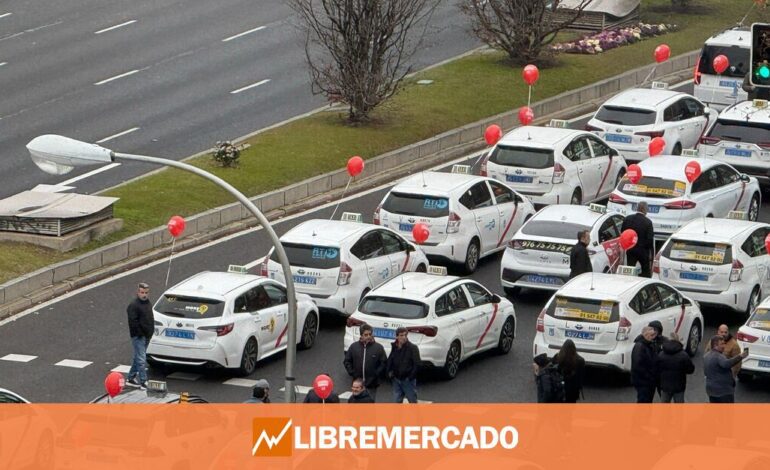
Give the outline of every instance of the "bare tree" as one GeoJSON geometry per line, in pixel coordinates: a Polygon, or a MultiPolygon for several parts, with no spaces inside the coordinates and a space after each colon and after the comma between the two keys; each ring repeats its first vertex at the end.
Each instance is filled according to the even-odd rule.
{"type": "Polygon", "coordinates": [[[513,62],[519,64],[536,62],[545,47],[553,41],[557,33],[575,22],[592,0],[571,0],[568,8],[559,8],[565,0],[462,0],[460,7],[463,12],[471,17],[473,33],[482,41],[492,48],[505,51],[513,62]]]}
{"type": "Polygon", "coordinates": [[[440,0],[289,0],[289,4],[300,16],[305,37],[305,50],[311,76],[314,94],[324,94],[331,100],[349,105],[349,122],[360,122],[368,120],[373,109],[397,93],[402,79],[412,71],[410,60],[423,40],[429,20],[440,0]]]}

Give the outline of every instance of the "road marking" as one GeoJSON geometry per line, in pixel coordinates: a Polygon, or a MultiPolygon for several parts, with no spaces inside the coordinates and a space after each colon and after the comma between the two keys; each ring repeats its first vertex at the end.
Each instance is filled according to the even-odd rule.
{"type": "Polygon", "coordinates": [[[78,368],[82,369],[92,364],[92,361],[83,361],[77,360],[65,359],[55,364],[56,366],[60,366],[74,368],[78,368]]]}
{"type": "Polygon", "coordinates": [[[136,131],[140,129],[140,127],[135,127],[124,131],[96,141],[95,143],[100,144],[116,138],[136,131]]]}
{"type": "MultiPolygon", "coordinates": [[[[303,386],[299,385],[295,385],[296,393],[300,394],[304,394],[306,395],[309,391],[313,389],[313,387],[303,386]]],[[[285,391],[285,387],[281,387],[278,392],[283,392],[285,391]]]]}
{"type": "Polygon", "coordinates": [[[121,165],[120,163],[113,163],[96,169],[78,176],[65,181],[58,184],[58,186],[66,186],[73,183],[92,176],[111,169],[121,165]]]}
{"type": "Polygon", "coordinates": [[[118,366],[112,369],[111,368],[111,372],[117,372],[121,373],[128,374],[131,368],[131,366],[125,365],[118,365],[118,366]]]}
{"type": "Polygon", "coordinates": [[[110,27],[94,32],[94,34],[101,34],[105,32],[106,32],[132,24],[137,22],[137,20],[130,20],[130,21],[110,27]]]}
{"type": "Polygon", "coordinates": [[[2,18],[12,15],[12,13],[11,12],[7,12],[9,13],[0,14],[0,18],[2,18]]]}
{"type": "Polygon", "coordinates": [[[266,83],[270,82],[270,79],[265,79],[260,81],[244,87],[230,92],[232,94],[236,94],[249,89],[262,85],[266,83]]]}
{"type": "Polygon", "coordinates": [[[175,372],[166,376],[167,379],[183,380],[188,381],[194,381],[198,380],[201,376],[201,374],[190,373],[182,372],[175,372]]]}
{"type": "Polygon", "coordinates": [[[0,62],[0,67],[5,65],[8,63],[6,62],[0,62]]]}
{"type": "Polygon", "coordinates": [[[265,26],[262,26],[246,31],[224,39],[223,38],[222,42],[228,42],[232,40],[246,35],[254,32],[259,31],[265,28],[265,26]]]}
{"type": "Polygon", "coordinates": [[[38,356],[25,355],[19,354],[8,354],[0,359],[1,360],[15,362],[25,362],[23,363],[29,362],[37,358],[38,356]]]}
{"type": "Polygon", "coordinates": [[[107,79],[94,83],[94,85],[102,85],[118,79],[126,77],[134,74],[140,71],[137,69],[131,71],[115,76],[111,77],[107,79]]]}
{"type": "Polygon", "coordinates": [[[237,378],[232,378],[222,383],[225,385],[228,385],[244,387],[254,387],[258,381],[249,379],[237,378]]]}

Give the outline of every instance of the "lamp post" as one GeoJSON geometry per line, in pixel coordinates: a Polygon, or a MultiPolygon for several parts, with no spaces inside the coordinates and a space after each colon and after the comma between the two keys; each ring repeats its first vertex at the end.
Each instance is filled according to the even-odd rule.
{"type": "Polygon", "coordinates": [[[27,148],[34,163],[42,170],[50,174],[63,175],[77,167],[112,162],[116,160],[136,161],[177,168],[197,175],[209,180],[227,191],[251,211],[268,234],[272,243],[276,250],[283,272],[287,289],[288,303],[288,325],[285,376],[285,402],[290,403],[294,402],[294,370],[296,362],[296,342],[297,314],[296,295],[290,265],[284,249],[269,222],[257,207],[245,196],[234,187],[217,176],[186,163],[160,158],[138,155],[119,153],[100,146],[57,135],[43,135],[35,138],[27,144],[27,148]]]}

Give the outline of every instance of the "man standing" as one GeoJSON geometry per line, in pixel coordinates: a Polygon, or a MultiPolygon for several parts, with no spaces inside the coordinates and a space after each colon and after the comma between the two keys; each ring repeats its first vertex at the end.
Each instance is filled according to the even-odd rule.
{"type": "Polygon", "coordinates": [[[137,296],[127,307],[127,314],[129,329],[133,350],[133,356],[132,365],[128,374],[127,383],[145,388],[147,379],[146,360],[146,349],[154,332],[154,318],[151,304],[148,297],[149,293],[149,284],[139,282],[137,296]]]}
{"type": "MultiPolygon", "coordinates": [[[[741,351],[736,339],[732,336],[726,323],[719,326],[716,334],[724,339],[724,347],[723,354],[728,360],[740,355],[741,351]]],[[[740,371],[741,367],[741,362],[739,362],[732,367],[733,377],[736,377],[740,371]]],[[[710,351],[710,343],[706,343],[706,352],[710,351]]]]}
{"type": "Polygon", "coordinates": [[[365,387],[362,379],[358,378],[353,380],[351,387],[351,395],[348,399],[348,403],[374,403],[374,401],[365,387]]]}
{"type": "Polygon", "coordinates": [[[628,229],[632,229],[636,232],[638,239],[636,245],[629,249],[626,253],[627,265],[634,267],[638,261],[641,267],[641,276],[651,278],[651,260],[653,256],[654,248],[654,231],[652,222],[647,218],[648,206],[646,202],[643,201],[638,203],[638,207],[636,213],[626,217],[622,225],[622,232],[628,229]]]}
{"type": "Polygon", "coordinates": [[[653,327],[646,326],[635,340],[632,352],[632,361],[631,376],[632,382],[637,392],[637,403],[652,403],[658,383],[658,378],[656,366],[656,354],[654,342],[657,334],[653,327]]]}
{"type": "Polygon", "coordinates": [[[587,248],[590,242],[590,232],[587,230],[583,230],[577,233],[578,242],[573,247],[570,254],[570,271],[569,280],[581,274],[594,271],[593,269],[587,248]]]}
{"type": "Polygon", "coordinates": [[[387,367],[388,375],[392,381],[394,400],[395,403],[402,403],[405,396],[410,403],[417,403],[417,390],[416,377],[420,362],[419,348],[407,340],[408,330],[404,327],[399,327],[396,331],[396,339],[392,344],[392,349],[387,361],[387,367]]]}
{"type": "Polygon", "coordinates": [[[704,357],[704,371],[706,378],[706,389],[710,403],[734,403],[735,380],[731,369],[734,365],[739,364],[744,358],[748,356],[748,349],[745,349],[741,354],[730,359],[724,356],[724,352],[725,342],[722,336],[716,335],[710,339],[711,350],[704,357]]]}
{"type": "Polygon", "coordinates": [[[373,335],[373,329],[369,324],[365,324],[360,327],[360,338],[358,342],[351,344],[345,354],[344,365],[349,375],[354,378],[361,378],[371,397],[375,400],[380,377],[384,374],[386,366],[387,358],[385,351],[382,345],[375,342],[373,335]]]}
{"type": "Polygon", "coordinates": [[[669,403],[673,400],[674,403],[684,403],[684,396],[686,388],[687,375],[692,374],[695,369],[694,365],[688,354],[684,351],[683,346],[676,334],[673,334],[671,340],[667,341],[663,344],[662,350],[657,357],[657,367],[660,377],[661,402],[665,403],[669,403]]]}

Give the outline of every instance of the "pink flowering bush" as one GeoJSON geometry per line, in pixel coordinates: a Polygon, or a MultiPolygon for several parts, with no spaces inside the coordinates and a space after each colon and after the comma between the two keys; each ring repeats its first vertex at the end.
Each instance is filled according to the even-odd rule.
{"type": "Polygon", "coordinates": [[[639,23],[638,25],[612,30],[608,30],[598,33],[585,35],[576,41],[556,44],[549,47],[552,52],[558,52],[588,54],[595,54],[600,53],[606,50],[637,42],[646,38],[662,35],[678,29],[677,25],[665,24],[661,24],[655,25],[651,24],[639,23]]]}

